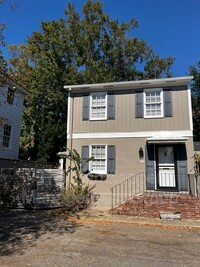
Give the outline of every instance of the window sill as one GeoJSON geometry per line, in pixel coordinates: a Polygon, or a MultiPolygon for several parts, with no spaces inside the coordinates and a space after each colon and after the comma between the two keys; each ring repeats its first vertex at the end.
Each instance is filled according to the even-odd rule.
{"type": "Polygon", "coordinates": [[[93,121],[106,121],[108,119],[106,118],[91,118],[88,120],[93,121]]]}
{"type": "Polygon", "coordinates": [[[164,118],[163,114],[162,116],[144,116],[144,119],[159,119],[164,118]]]}

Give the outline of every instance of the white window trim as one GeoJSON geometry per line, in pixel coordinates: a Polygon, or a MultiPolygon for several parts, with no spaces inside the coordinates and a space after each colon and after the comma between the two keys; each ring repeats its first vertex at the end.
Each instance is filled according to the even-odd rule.
{"type": "Polygon", "coordinates": [[[14,105],[15,101],[15,92],[16,94],[15,89],[11,88],[13,87],[8,87],[7,89],[6,102],[8,104],[12,106],[14,105]],[[9,90],[11,90],[13,95],[13,99],[12,103],[9,103],[8,100],[9,95],[8,97],[9,93],[9,90]]]}
{"type": "Polygon", "coordinates": [[[146,89],[143,91],[143,95],[144,109],[144,118],[163,118],[164,116],[164,105],[163,92],[163,88],[152,88],[150,89],[146,89]],[[146,94],[147,92],[151,92],[151,91],[153,92],[158,91],[160,92],[161,102],[161,115],[147,116],[146,113],[146,94]]]}
{"type": "Polygon", "coordinates": [[[12,125],[8,124],[4,124],[3,127],[2,142],[2,148],[5,150],[10,150],[11,148],[12,135],[13,129],[12,125]],[[11,127],[10,135],[9,142],[9,146],[7,147],[3,145],[4,131],[4,126],[7,125],[11,127]]]}
{"type": "Polygon", "coordinates": [[[108,92],[99,92],[95,93],[91,93],[90,96],[90,106],[89,119],[95,121],[103,120],[107,120],[107,113],[108,105],[107,98],[108,100],[107,93],[108,92]],[[105,93],[105,106],[106,104],[105,111],[105,117],[97,118],[93,118],[92,115],[92,97],[95,95],[102,95],[102,94],[104,95],[105,93]]]}
{"type": "Polygon", "coordinates": [[[92,157],[92,147],[95,146],[105,146],[105,170],[103,171],[97,171],[99,172],[93,171],[91,169],[92,161],[93,160],[89,161],[89,167],[90,173],[106,174],[107,174],[107,145],[105,144],[93,144],[89,145],[89,157],[92,157]]]}

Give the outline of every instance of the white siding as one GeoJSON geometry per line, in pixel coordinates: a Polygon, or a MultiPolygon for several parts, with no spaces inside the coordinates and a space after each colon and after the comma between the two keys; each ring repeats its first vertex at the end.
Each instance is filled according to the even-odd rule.
{"type": "Polygon", "coordinates": [[[21,127],[22,116],[23,106],[23,102],[24,98],[23,94],[22,94],[17,91],[15,92],[15,96],[14,100],[13,105],[6,103],[8,86],[3,86],[5,87],[0,87],[0,118],[3,118],[4,122],[12,126],[10,143],[10,147],[8,148],[3,148],[2,146],[3,126],[1,123],[0,128],[0,158],[13,159],[18,159],[19,147],[19,142],[21,127]]]}

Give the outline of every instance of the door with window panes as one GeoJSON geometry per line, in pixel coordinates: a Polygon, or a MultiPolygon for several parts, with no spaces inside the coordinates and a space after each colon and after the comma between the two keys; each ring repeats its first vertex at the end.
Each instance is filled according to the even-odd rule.
{"type": "Polygon", "coordinates": [[[168,188],[175,189],[177,186],[175,171],[175,159],[174,146],[172,145],[167,145],[165,146],[157,146],[156,155],[157,153],[157,184],[158,188],[168,188]]]}

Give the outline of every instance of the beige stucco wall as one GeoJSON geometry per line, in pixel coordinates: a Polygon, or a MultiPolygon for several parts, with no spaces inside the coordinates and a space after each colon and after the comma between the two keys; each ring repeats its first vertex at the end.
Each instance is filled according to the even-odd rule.
{"type": "Polygon", "coordinates": [[[188,91],[186,86],[182,86],[180,87],[175,87],[172,92],[173,117],[157,118],[155,119],[135,118],[135,94],[133,90],[131,94],[127,92],[116,92],[116,115],[115,120],[107,120],[99,122],[100,121],[82,121],[82,96],[74,96],[73,99],[73,133],[112,132],[132,132],[155,131],[166,131],[175,130],[173,131],[189,130],[190,128],[189,120],[188,103],[188,91]]]}
{"type": "MultiPolygon", "coordinates": [[[[84,181],[87,185],[88,182],[91,186],[95,184],[95,190],[99,195],[99,199],[96,205],[97,208],[111,208],[111,193],[110,189],[114,186],[118,184],[139,173],[145,173],[145,156],[146,138],[113,138],[111,139],[75,139],[72,143],[72,147],[76,149],[81,154],[81,147],[84,145],[98,144],[115,145],[116,149],[116,173],[113,175],[107,175],[107,179],[104,181],[92,181],[87,178],[87,175],[84,176],[84,181]],[[144,160],[140,162],[139,155],[139,150],[142,146],[144,153],[144,160]]],[[[190,137],[186,143],[187,156],[188,160],[188,173],[193,173],[194,164],[193,151],[193,141],[190,137]]],[[[141,180],[140,186],[143,186],[143,182],[141,180]]]]}
{"type": "Polygon", "coordinates": [[[99,199],[95,206],[98,208],[111,208],[111,193],[110,189],[114,186],[131,177],[140,172],[145,173],[145,159],[141,163],[138,155],[138,151],[140,147],[144,147],[143,148],[145,152],[145,139],[128,138],[126,139],[103,139],[105,140],[99,139],[79,139],[73,140],[73,148],[74,148],[81,153],[81,146],[86,145],[97,144],[116,145],[116,171],[115,175],[107,175],[107,179],[104,181],[90,181],[85,174],[84,181],[87,185],[88,182],[91,186],[95,184],[95,192],[99,195],[99,199]]]}

